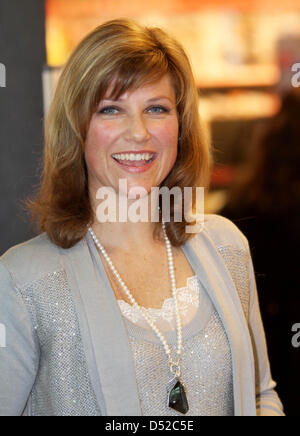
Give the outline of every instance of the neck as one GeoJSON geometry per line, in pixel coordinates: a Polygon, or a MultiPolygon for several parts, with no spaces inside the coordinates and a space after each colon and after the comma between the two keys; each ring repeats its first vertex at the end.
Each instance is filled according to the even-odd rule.
{"type": "Polygon", "coordinates": [[[143,251],[148,246],[154,244],[153,233],[154,227],[154,223],[118,223],[120,222],[112,223],[99,223],[95,221],[92,228],[99,240],[106,250],[121,249],[125,251],[132,251],[133,249],[137,251],[143,251]]]}
{"type": "Polygon", "coordinates": [[[99,218],[99,214],[104,209],[106,215],[108,214],[108,209],[104,207],[103,200],[93,205],[94,217],[92,228],[102,245],[107,250],[121,249],[125,251],[130,251],[134,250],[139,252],[145,250],[145,248],[156,243],[153,238],[153,232],[155,226],[159,220],[158,207],[158,203],[153,201],[149,195],[140,200],[133,200],[127,199],[128,206],[127,211],[121,210],[122,217],[127,216],[126,222],[120,221],[120,207],[119,197],[117,194],[116,199],[116,213],[112,215],[112,219],[106,222],[100,222],[99,218]],[[138,217],[140,214],[145,217],[147,222],[133,222],[133,217],[138,217]],[[151,207],[153,216],[157,215],[156,222],[151,221],[151,207]],[[146,214],[142,215],[142,207],[146,214]],[[139,209],[137,206],[142,204],[139,209]]]}

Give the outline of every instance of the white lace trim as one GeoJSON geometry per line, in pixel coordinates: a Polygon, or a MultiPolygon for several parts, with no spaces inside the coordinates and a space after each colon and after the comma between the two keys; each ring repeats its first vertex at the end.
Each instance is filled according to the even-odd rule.
{"type": "MultiPolygon", "coordinates": [[[[187,286],[176,289],[181,318],[183,326],[191,322],[197,311],[199,306],[199,295],[200,287],[197,275],[187,278],[187,286]]],[[[143,308],[155,323],[159,329],[166,331],[175,329],[176,327],[175,310],[173,297],[164,300],[162,307],[158,309],[154,308],[143,308]]],[[[135,324],[143,328],[152,329],[147,322],[136,308],[123,300],[118,300],[118,302],[122,315],[135,324]]]]}

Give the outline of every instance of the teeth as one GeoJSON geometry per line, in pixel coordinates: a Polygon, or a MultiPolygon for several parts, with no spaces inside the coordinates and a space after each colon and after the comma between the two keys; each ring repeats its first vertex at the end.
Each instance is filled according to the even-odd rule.
{"type": "Polygon", "coordinates": [[[147,161],[151,159],[154,155],[154,153],[135,154],[131,153],[132,154],[114,154],[111,156],[119,160],[125,160],[136,161],[145,160],[147,161]]]}

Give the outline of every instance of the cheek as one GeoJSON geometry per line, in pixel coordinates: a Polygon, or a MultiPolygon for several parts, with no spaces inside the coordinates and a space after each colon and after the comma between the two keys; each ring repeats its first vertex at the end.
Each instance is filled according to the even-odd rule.
{"type": "Polygon", "coordinates": [[[171,149],[177,148],[178,138],[178,124],[177,120],[169,120],[171,121],[164,123],[161,127],[157,128],[156,135],[160,140],[161,145],[164,147],[171,149]]]}
{"type": "Polygon", "coordinates": [[[91,126],[88,131],[86,140],[85,145],[85,159],[86,163],[89,173],[93,173],[101,164],[101,159],[98,158],[101,154],[102,144],[103,144],[102,139],[97,130],[91,126]]]}
{"type": "Polygon", "coordinates": [[[103,160],[101,156],[105,155],[110,146],[113,142],[113,129],[109,128],[109,126],[100,126],[92,122],[89,128],[85,144],[85,156],[87,165],[95,166],[95,165],[99,166],[103,160]]]}
{"type": "Polygon", "coordinates": [[[162,152],[166,154],[166,157],[170,163],[170,167],[172,167],[176,160],[178,151],[178,123],[174,121],[168,123],[160,129],[159,135],[162,152]]]}
{"type": "Polygon", "coordinates": [[[105,126],[101,126],[101,127],[95,123],[90,125],[90,127],[88,131],[86,142],[86,148],[94,151],[98,151],[100,153],[106,149],[110,144],[112,141],[112,130],[105,126]]]}
{"type": "Polygon", "coordinates": [[[166,177],[170,172],[174,166],[177,159],[178,151],[178,123],[174,121],[175,122],[170,122],[161,127],[157,132],[156,138],[159,139],[160,148],[159,152],[161,153],[161,160],[163,171],[163,177],[166,177]]]}

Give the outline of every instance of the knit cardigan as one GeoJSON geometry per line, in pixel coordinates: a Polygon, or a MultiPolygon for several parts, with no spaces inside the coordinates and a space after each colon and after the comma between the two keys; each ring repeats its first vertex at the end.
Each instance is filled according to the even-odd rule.
{"type": "MultiPolygon", "coordinates": [[[[0,330],[6,336],[0,345],[0,416],[28,415],[33,416],[141,416],[133,359],[126,330],[119,307],[103,266],[97,280],[90,250],[87,241],[88,235],[70,249],[62,249],[51,242],[46,234],[42,234],[7,251],[0,259],[0,330]]],[[[264,331],[260,312],[254,272],[248,241],[232,222],[218,215],[207,214],[203,229],[181,247],[188,261],[204,286],[222,321],[230,344],[233,369],[234,416],[284,416],[283,407],[275,390],[276,384],[271,375],[264,331]]]]}

